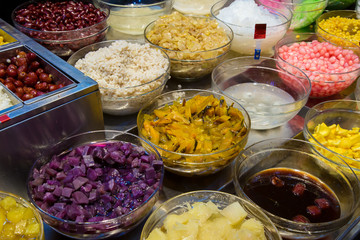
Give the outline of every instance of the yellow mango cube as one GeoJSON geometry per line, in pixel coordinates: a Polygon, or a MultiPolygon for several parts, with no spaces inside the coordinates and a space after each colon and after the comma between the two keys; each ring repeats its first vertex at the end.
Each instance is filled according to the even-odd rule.
{"type": "Polygon", "coordinates": [[[16,206],[17,204],[16,200],[12,197],[8,196],[6,197],[1,200],[0,201],[0,205],[3,209],[7,211],[16,206]]]}
{"type": "Polygon", "coordinates": [[[26,208],[23,214],[23,219],[25,220],[35,218],[33,210],[30,208],[26,208]]]}
{"type": "Polygon", "coordinates": [[[15,234],[18,235],[23,235],[25,231],[27,225],[27,221],[26,220],[23,220],[19,221],[17,224],[16,222],[15,229],[15,234]]]}
{"type": "Polygon", "coordinates": [[[26,209],[24,207],[20,206],[19,206],[15,208],[14,208],[9,211],[8,210],[7,217],[8,221],[9,221],[16,224],[17,223],[23,219],[23,215],[26,209]]]}
{"type": "Polygon", "coordinates": [[[40,231],[40,224],[38,223],[33,223],[31,224],[30,224],[26,227],[24,235],[29,238],[33,237],[37,237],[39,235],[40,231]]]}
{"type": "Polygon", "coordinates": [[[15,225],[11,223],[6,223],[3,227],[3,229],[1,233],[1,240],[14,240],[16,238],[15,231],[15,225]]]}

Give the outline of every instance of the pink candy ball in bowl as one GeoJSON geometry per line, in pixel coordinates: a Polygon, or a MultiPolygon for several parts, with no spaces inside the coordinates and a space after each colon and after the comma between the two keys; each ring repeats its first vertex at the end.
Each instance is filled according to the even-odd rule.
{"type": "Polygon", "coordinates": [[[290,68],[288,64],[295,66],[304,71],[306,75],[310,78],[312,86],[310,97],[317,98],[331,96],[340,92],[348,87],[356,80],[360,73],[360,61],[359,56],[360,52],[360,48],[353,44],[349,43],[348,47],[339,46],[331,42],[314,33],[309,33],[293,34],[289,33],[275,45],[275,56],[279,61],[281,67],[290,72],[294,68],[290,68]]]}

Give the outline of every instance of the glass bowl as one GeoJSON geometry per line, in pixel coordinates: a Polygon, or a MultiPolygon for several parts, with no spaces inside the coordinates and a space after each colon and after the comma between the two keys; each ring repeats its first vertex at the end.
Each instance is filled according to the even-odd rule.
{"type": "Polygon", "coordinates": [[[289,28],[292,15],[291,9],[279,3],[275,3],[270,7],[265,0],[256,0],[252,7],[253,12],[249,13],[250,9],[247,7],[243,6],[241,1],[227,0],[222,0],[213,5],[211,9],[211,15],[218,20],[226,23],[234,31],[234,38],[230,49],[242,55],[254,55],[255,49],[261,48],[261,55],[271,57],[274,53],[273,48],[277,42],[283,37],[289,28]],[[255,40],[254,37],[255,24],[262,24],[265,20],[267,24],[266,29],[266,38],[255,40]],[[257,3],[260,7],[256,8],[257,3]],[[252,13],[252,17],[248,15],[252,13]],[[259,17],[263,15],[267,17],[259,17]],[[272,23],[269,21],[271,17],[272,23]]]}
{"type": "Polygon", "coordinates": [[[356,84],[354,95],[356,100],[359,101],[360,101],[360,81],[357,81],[356,84]]]}
{"type": "Polygon", "coordinates": [[[155,98],[140,110],[137,117],[137,121],[138,135],[152,142],[161,155],[164,162],[165,169],[176,174],[185,176],[204,175],[208,175],[219,171],[231,163],[236,156],[246,145],[250,128],[250,119],[245,109],[238,103],[232,99],[224,95],[212,91],[189,89],[166,92],[155,98]],[[178,119],[181,124],[185,118],[188,119],[188,111],[181,113],[181,110],[173,112],[180,112],[173,117],[164,114],[161,118],[163,120],[156,126],[152,119],[153,114],[161,113],[160,109],[166,106],[178,106],[179,103],[183,104],[197,96],[204,97],[209,96],[219,100],[224,99],[228,107],[232,104],[234,112],[239,111],[241,116],[236,115],[228,120],[219,120],[219,122],[215,122],[215,118],[222,116],[223,111],[216,112],[214,117],[202,116],[206,121],[202,121],[201,114],[211,114],[212,109],[210,99],[207,103],[204,99],[196,105],[192,105],[195,111],[190,119],[194,124],[176,126],[179,124],[168,120],[169,119],[178,119]],[[174,148],[171,146],[179,146],[176,142],[172,145],[173,140],[184,138],[185,135],[184,145],[174,148]],[[228,131],[227,124],[235,124],[234,129],[228,131]],[[197,113],[200,109],[204,109],[201,113],[197,113]],[[163,134],[166,129],[168,136],[163,134]],[[155,126],[150,128],[148,124],[155,126]],[[229,139],[233,139],[230,144],[229,139]],[[223,121],[223,125],[219,124],[223,121]],[[165,128],[160,124],[164,124],[165,128]],[[212,136],[211,140],[208,136],[212,136]]]}
{"type": "MultiPolygon", "coordinates": [[[[146,41],[155,46],[165,51],[169,55],[171,66],[170,73],[172,77],[185,82],[189,82],[198,80],[210,74],[214,67],[225,59],[230,49],[233,38],[233,33],[230,27],[218,20],[216,28],[211,23],[216,20],[211,17],[203,16],[184,15],[180,13],[180,16],[184,16],[188,19],[196,19],[198,23],[204,21],[204,23],[200,25],[204,30],[207,25],[214,33],[209,35],[204,34],[193,36],[195,34],[189,33],[192,37],[187,38],[184,47],[179,45],[173,46],[173,44],[179,44],[180,40],[176,42],[167,41],[162,37],[158,39],[156,33],[152,34],[154,29],[156,30],[155,26],[162,21],[164,16],[151,23],[145,28],[144,35],[146,41]],[[188,50],[195,40],[191,38],[199,38],[196,44],[205,45],[207,44],[214,45],[214,39],[207,40],[207,38],[211,38],[211,35],[215,35],[215,30],[218,37],[222,31],[224,31],[226,42],[220,46],[212,49],[203,50],[199,51],[195,50],[194,51],[188,50]],[[160,40],[160,45],[155,43],[154,39],[160,40]],[[181,47],[184,50],[176,50],[181,47]]],[[[170,36],[168,32],[169,26],[172,26],[174,31],[180,34],[184,31],[188,32],[190,30],[183,30],[185,24],[189,23],[184,20],[176,20],[177,24],[169,25],[159,25],[159,28],[163,28],[159,32],[166,36],[170,36]]],[[[171,36],[171,39],[175,39],[176,36],[171,36]]]]}
{"type": "MultiPolygon", "coordinates": [[[[198,203],[204,203],[211,202],[215,204],[218,209],[222,210],[234,202],[238,202],[243,207],[247,214],[247,219],[254,219],[259,221],[264,225],[265,235],[267,240],[280,240],[281,238],[276,228],[269,218],[263,213],[261,209],[248,201],[228,193],[217,191],[202,190],[198,191],[189,192],[176,196],[160,205],[150,216],[147,220],[143,228],[140,239],[143,240],[147,239],[149,235],[154,229],[162,227],[166,218],[174,214],[179,215],[189,211],[189,205],[191,206],[198,203]]],[[[220,231],[225,229],[218,227],[220,231]]]]}
{"type": "Polygon", "coordinates": [[[211,7],[219,0],[199,0],[195,1],[189,0],[174,0],[173,9],[185,14],[202,15],[209,15],[211,7]]]}
{"type": "MultiPolygon", "coordinates": [[[[335,127],[333,135],[327,134],[325,133],[329,131],[325,128],[319,128],[319,130],[323,129],[325,136],[321,133],[315,132],[317,126],[323,123],[329,127],[334,124],[339,125],[342,129],[349,130],[360,127],[360,110],[359,112],[360,102],[355,100],[333,100],[327,101],[318,104],[309,109],[304,120],[305,121],[303,131],[305,139],[319,145],[328,150],[327,152],[318,151],[326,157],[331,157],[335,154],[349,165],[360,176],[360,161],[359,157],[348,155],[351,154],[350,148],[356,143],[359,142],[356,138],[352,140],[345,138],[344,133],[340,133],[335,127]],[[341,145],[337,146],[330,142],[330,139],[334,140],[334,137],[347,141],[349,145],[345,148],[341,145]]],[[[356,131],[360,136],[359,130],[356,131]]]]}
{"type": "Polygon", "coordinates": [[[290,8],[293,12],[293,16],[291,22],[290,29],[297,30],[308,26],[314,22],[323,12],[327,6],[329,0],[319,0],[315,1],[311,0],[266,0],[269,5],[274,4],[280,3],[290,8]]]}
{"type": "Polygon", "coordinates": [[[319,98],[331,96],[340,92],[348,87],[356,80],[360,73],[359,55],[360,48],[353,44],[351,48],[338,46],[332,42],[329,42],[320,35],[313,33],[289,33],[275,45],[275,58],[278,59],[281,67],[290,72],[294,69],[293,68],[287,69],[290,65],[298,67],[308,76],[311,81],[312,87],[310,97],[315,98],[319,98]],[[353,64],[351,67],[343,65],[341,67],[335,67],[336,62],[338,65],[347,63],[345,58],[340,58],[339,53],[343,55],[349,55],[352,59],[353,64]],[[290,57],[286,55],[288,47],[297,47],[299,49],[290,57]],[[308,50],[302,51],[305,46],[311,46],[307,49],[312,49],[314,56],[309,58],[310,51],[308,50]],[[319,64],[313,68],[312,64],[315,60],[324,62],[323,64],[319,64]],[[328,43],[327,49],[332,49],[324,52],[319,48],[324,47],[328,43]],[[314,46],[319,42],[323,47],[317,47],[317,50],[314,50],[314,46]],[[331,60],[335,60],[335,63],[331,63],[331,60]],[[299,44],[305,44],[300,46],[299,44]],[[321,69],[323,67],[326,69],[321,69]]]}
{"type": "MultiPolygon", "coordinates": [[[[78,2],[91,3],[97,8],[104,12],[106,16],[103,20],[97,23],[87,27],[74,29],[75,30],[63,30],[49,31],[33,29],[25,26],[16,21],[17,12],[22,9],[34,3],[39,3],[45,1],[38,0],[32,1],[27,2],[22,4],[15,8],[12,13],[12,20],[15,27],[23,33],[27,35],[45,47],[52,52],[61,57],[69,57],[73,53],[78,50],[86,46],[96,42],[102,41],[106,36],[108,29],[108,25],[107,20],[109,16],[110,11],[108,7],[96,0],[75,0],[78,2]]],[[[39,22],[43,21],[39,15],[39,22]]],[[[57,2],[62,2],[62,0],[57,0],[57,2]]]]}
{"type": "Polygon", "coordinates": [[[329,10],[339,10],[346,9],[356,2],[356,0],[329,0],[326,9],[329,10]]]}
{"type": "Polygon", "coordinates": [[[132,134],[118,131],[104,130],[98,130],[75,135],[61,141],[35,161],[29,175],[27,183],[28,195],[31,201],[39,211],[45,223],[58,232],[68,237],[79,239],[101,239],[109,237],[116,237],[125,234],[137,226],[144,219],[148,216],[159,197],[159,192],[162,185],[164,170],[161,158],[156,149],[144,139],[132,134]],[[124,160],[121,156],[126,156],[124,160]]]}
{"type": "Polygon", "coordinates": [[[16,239],[20,238],[26,240],[45,240],[44,228],[42,219],[36,208],[29,202],[21,197],[17,195],[8,192],[0,191],[0,219],[2,220],[1,225],[2,223],[1,230],[2,228],[1,237],[4,239],[16,239]],[[18,216],[21,215],[20,219],[13,214],[18,212],[18,216]],[[6,224],[10,222],[13,224],[6,224]],[[16,229],[14,229],[14,224],[15,226],[16,229]]]}
{"type": "Polygon", "coordinates": [[[318,154],[316,149],[321,148],[320,146],[301,140],[281,138],[275,138],[258,142],[248,147],[237,156],[233,170],[235,190],[237,195],[253,202],[262,209],[274,223],[283,238],[290,239],[317,239],[324,237],[346,225],[352,217],[359,206],[360,186],[357,176],[347,164],[340,159],[333,161],[318,154]],[[337,212],[336,217],[323,218],[332,211],[337,212]],[[320,205],[321,201],[328,204],[320,205]],[[320,214],[313,209],[320,210],[320,214]],[[305,220],[311,218],[311,222],[305,220]]]}
{"type": "MultiPolygon", "coordinates": [[[[145,48],[148,45],[139,40],[109,40],[87,46],[79,50],[68,59],[68,63],[79,68],[86,75],[94,76],[93,79],[98,82],[101,96],[103,112],[112,115],[126,115],[133,114],[139,111],[141,107],[155,97],[161,94],[167,81],[170,77],[170,64],[169,59],[166,53],[160,49],[150,46],[150,49],[145,48]],[[139,46],[143,46],[144,50],[147,54],[154,54],[152,61],[154,63],[152,67],[145,66],[141,69],[141,64],[146,58],[140,60],[138,55],[133,61],[122,59],[118,59],[121,55],[120,49],[127,49],[123,44],[127,44],[132,45],[135,49],[135,44],[139,44],[136,53],[140,52],[139,46]],[[81,59],[86,59],[87,54],[98,54],[96,62],[92,67],[82,64],[78,66],[76,64],[81,59]],[[119,45],[104,53],[104,48],[108,48],[119,41],[119,45]],[[122,69],[127,65],[130,70],[125,74],[122,69]],[[136,72],[130,71],[135,68],[136,71],[141,70],[138,77],[136,72]],[[94,68],[101,73],[102,74],[94,74],[94,68]],[[124,75],[130,79],[124,79],[120,82],[124,75]],[[115,50],[119,55],[113,55],[115,50]],[[155,64],[155,57],[159,60],[155,64]],[[149,79],[151,75],[155,78],[149,79]],[[110,76],[107,72],[111,72],[110,76]],[[147,79],[140,78],[142,76],[147,79]],[[164,70],[161,69],[163,66],[164,70]]],[[[85,61],[91,61],[90,59],[85,61]]]]}
{"type": "Polygon", "coordinates": [[[230,59],[225,61],[217,66],[212,73],[212,89],[230,97],[235,99],[246,109],[250,116],[252,129],[268,129],[277,127],[284,124],[295,116],[307,102],[311,89],[311,83],[309,79],[300,69],[295,69],[299,72],[296,76],[278,67],[278,60],[273,58],[261,57],[257,60],[250,56],[244,56],[230,59]]]}
{"type": "Polygon", "coordinates": [[[316,19],[316,33],[321,36],[328,41],[333,43],[339,46],[350,48],[354,45],[359,46],[359,42],[360,38],[357,34],[357,29],[356,31],[355,25],[360,25],[360,20],[358,19],[356,11],[352,10],[335,10],[324,13],[316,19]],[[348,22],[344,19],[353,19],[348,22]],[[358,22],[358,24],[354,24],[354,20],[358,22]],[[333,19],[335,20],[333,23],[333,19]]]}
{"type": "Polygon", "coordinates": [[[139,0],[132,1],[112,0],[99,0],[110,8],[110,16],[108,22],[110,26],[113,30],[132,35],[139,35],[143,34],[145,27],[151,22],[155,20],[162,15],[169,14],[171,11],[173,3],[173,0],[156,1],[156,0],[143,1],[139,0]]]}

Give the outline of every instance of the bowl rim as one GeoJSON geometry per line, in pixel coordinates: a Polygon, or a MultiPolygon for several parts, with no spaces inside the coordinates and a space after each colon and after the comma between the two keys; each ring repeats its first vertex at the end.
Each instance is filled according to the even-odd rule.
{"type": "Polygon", "coordinates": [[[65,44],[76,44],[76,41],[82,41],[86,40],[90,38],[101,36],[103,34],[107,35],[106,34],[110,27],[111,26],[108,26],[102,29],[102,30],[90,35],[85,36],[82,38],[77,38],[60,40],[62,39],[57,40],[40,38],[35,37],[31,36],[31,38],[41,44],[65,44]]]}
{"type": "Polygon", "coordinates": [[[195,54],[199,54],[209,52],[220,50],[224,48],[227,48],[223,53],[215,57],[203,59],[193,60],[189,59],[185,59],[169,58],[171,61],[188,62],[201,62],[208,61],[219,58],[229,52],[234,36],[234,33],[231,27],[223,21],[220,21],[210,16],[187,14],[179,13],[182,15],[188,17],[198,18],[218,21],[218,28],[222,28],[227,36],[228,40],[225,44],[215,48],[207,50],[195,51],[189,51],[175,50],[159,46],[159,45],[153,43],[147,36],[147,32],[152,30],[153,27],[157,21],[161,19],[162,18],[159,18],[151,22],[145,27],[143,36],[144,36],[145,41],[152,45],[165,51],[177,53],[195,54]],[[222,25],[221,27],[220,24],[225,25],[225,29],[222,25]]]}
{"type": "Polygon", "coordinates": [[[16,194],[0,190],[0,197],[1,199],[2,197],[1,195],[13,197],[18,203],[20,200],[21,204],[22,205],[26,205],[26,207],[30,208],[32,211],[36,220],[40,226],[40,231],[39,235],[34,238],[40,240],[45,239],[45,232],[44,227],[43,220],[40,214],[34,204],[32,204],[32,202],[27,200],[20,196],[16,194]]]}
{"type": "MultiPolygon", "coordinates": [[[[202,194],[203,195],[208,195],[210,196],[195,202],[205,202],[205,200],[211,201],[210,197],[213,195],[227,196],[233,198],[237,202],[239,202],[242,207],[245,208],[244,205],[250,206],[256,209],[260,214],[262,218],[267,221],[267,224],[271,225],[273,234],[276,234],[276,239],[281,239],[280,233],[274,223],[264,212],[260,207],[248,200],[240,197],[234,194],[229,193],[217,190],[197,190],[193,191],[187,192],[171,197],[159,205],[150,215],[146,221],[144,227],[142,228],[140,240],[145,239],[144,231],[149,224],[150,226],[150,220],[155,217],[156,213],[160,212],[162,207],[167,205],[172,202],[187,196],[202,194]]],[[[251,217],[263,223],[263,221],[260,221],[258,216],[254,216],[256,215],[250,211],[251,217]]],[[[183,207],[186,202],[183,201],[177,205],[183,207]]],[[[248,215],[250,210],[245,210],[248,215]]],[[[155,228],[155,224],[151,229],[154,230],[155,228]]],[[[169,215],[166,213],[165,217],[169,215]]]]}
{"type": "MultiPolygon", "coordinates": [[[[307,75],[299,68],[295,66],[294,67],[295,69],[300,72],[303,76],[299,76],[300,79],[301,78],[305,78],[309,84],[309,88],[307,88],[304,84],[303,86],[305,90],[306,88],[306,94],[300,99],[292,103],[280,104],[275,105],[271,104],[271,106],[281,107],[286,106],[290,106],[309,98],[311,92],[311,88],[312,84],[311,81],[307,75]]],[[[212,72],[211,77],[211,82],[222,94],[235,99],[236,101],[236,97],[230,95],[225,93],[224,90],[219,89],[218,84],[215,83],[214,79],[214,75],[215,69],[220,68],[223,64],[231,62],[237,62],[237,60],[244,59],[252,59],[253,61],[254,57],[252,56],[241,56],[226,60],[223,62],[217,65],[212,72]]],[[[282,72],[293,77],[298,77],[298,76],[295,75],[280,67],[280,69],[276,69],[268,67],[253,65],[248,65],[250,66],[261,69],[261,68],[269,70],[278,72],[282,72]]],[[[280,62],[277,59],[270,57],[261,56],[259,59],[259,64],[262,59],[265,60],[270,60],[276,62],[277,65],[280,62]]],[[[297,111],[299,111],[302,107],[303,106],[299,106],[292,111],[292,112],[297,111]]],[[[245,68],[247,66],[241,66],[241,68],[245,68]]],[[[234,86],[238,84],[233,85],[234,86]]]]}
{"type": "Polygon", "coordinates": [[[167,0],[159,1],[152,3],[147,4],[143,3],[137,3],[123,4],[118,4],[109,2],[106,0],[98,0],[101,2],[109,6],[110,7],[118,7],[130,9],[139,9],[145,7],[149,7],[161,5],[164,3],[171,2],[169,3],[173,4],[174,0],[167,0]]]}
{"type": "MultiPolygon", "coordinates": [[[[297,67],[296,66],[283,59],[278,53],[280,48],[285,45],[287,46],[304,41],[305,42],[319,41],[317,40],[292,40],[291,42],[287,43],[282,43],[286,38],[287,36],[284,37],[275,44],[275,56],[283,62],[293,67],[297,67]]],[[[351,71],[339,73],[329,73],[318,71],[312,71],[304,69],[300,69],[307,75],[309,75],[307,73],[322,75],[338,76],[339,75],[354,73],[360,71],[360,60],[359,62],[359,67],[351,71]]],[[[302,36],[309,36],[308,38],[315,36],[322,38],[324,41],[322,42],[326,42],[336,47],[340,47],[344,50],[344,48],[340,46],[338,46],[332,43],[319,34],[310,32],[301,32],[303,33],[298,33],[295,35],[300,37],[299,38],[302,36]]],[[[339,83],[346,82],[346,80],[334,81],[322,81],[309,79],[313,82],[320,83],[335,83],[333,84],[339,83]]],[[[360,53],[360,47],[355,45],[348,41],[350,43],[354,46],[354,49],[357,49],[360,53]]],[[[360,59],[360,55],[353,53],[358,56],[359,60],[360,59]]],[[[351,50],[350,51],[354,52],[355,51],[351,50]]],[[[349,49],[345,49],[345,50],[349,50],[349,49]]]]}
{"type": "MultiPolygon", "coordinates": [[[[12,11],[11,16],[12,21],[15,27],[19,29],[23,29],[29,32],[43,33],[50,34],[62,34],[66,35],[69,34],[85,32],[92,29],[105,23],[104,29],[103,27],[101,31],[102,31],[110,26],[108,25],[107,21],[110,15],[110,8],[105,5],[100,7],[105,9],[100,9],[94,5],[94,1],[96,3],[101,3],[100,1],[96,0],[74,0],[72,1],[79,2],[91,3],[95,6],[94,7],[100,10],[105,13],[105,17],[102,21],[84,28],[80,28],[71,30],[49,31],[43,30],[39,30],[26,27],[15,21],[15,16],[17,11],[22,9],[31,4],[35,4],[47,1],[45,0],[30,0],[28,1],[23,3],[19,5],[12,11]]],[[[42,39],[45,41],[51,41],[51,39],[47,40],[42,39]]],[[[74,39],[70,39],[72,40],[67,40],[70,41],[74,41],[74,39]]],[[[98,30],[95,34],[95,35],[98,34],[98,30]]],[[[94,34],[90,35],[88,36],[93,36],[94,34]]],[[[37,39],[39,38],[35,38],[33,39],[37,39]]],[[[82,39],[84,38],[80,38],[78,39],[82,39]]],[[[58,0],[61,1],[63,0],[58,0]]]]}
{"type": "MultiPolygon", "coordinates": [[[[279,221],[286,223],[286,229],[289,230],[289,225],[298,225],[302,227],[308,227],[319,226],[322,230],[322,228],[327,226],[334,225],[355,214],[353,213],[344,216],[340,215],[338,219],[326,222],[314,223],[310,223],[296,222],[276,215],[266,210],[261,207],[256,203],[245,193],[240,185],[238,178],[237,169],[242,165],[244,161],[240,161],[236,157],[235,163],[232,169],[233,179],[234,185],[239,188],[242,194],[246,199],[260,207],[268,216],[271,216],[270,219],[276,219],[277,223],[279,221]]],[[[240,157],[246,151],[257,145],[268,142],[279,140],[296,142],[300,142],[304,144],[309,145],[316,147],[325,148],[321,146],[310,142],[305,140],[292,138],[278,138],[274,138],[266,139],[252,144],[241,151],[241,153],[237,156],[240,157]]],[[[340,163],[321,155],[321,157],[334,164],[338,166],[343,166],[347,167],[350,172],[355,178],[357,182],[358,189],[360,189],[360,182],[358,177],[355,173],[352,167],[351,167],[343,160],[339,157],[340,162],[344,162],[344,165],[340,164],[340,163]]],[[[359,207],[360,203],[359,201],[354,201],[353,209],[357,209],[359,207]]],[[[296,231],[296,229],[291,229],[291,231],[296,231]]],[[[271,149],[267,149],[267,151],[272,151],[271,149]]],[[[290,150],[295,152],[295,149],[290,150]]],[[[347,224],[346,223],[343,225],[341,227],[347,224]]],[[[275,226],[277,224],[274,222],[275,226]]]]}
{"type": "MultiPolygon", "coordinates": [[[[267,1],[276,2],[283,4],[287,6],[292,6],[296,5],[297,6],[306,6],[318,4],[330,1],[328,0],[319,0],[312,2],[303,3],[303,1],[301,4],[292,2],[285,1],[269,0],[267,1]]],[[[310,10],[313,11],[319,11],[319,9],[314,9],[316,10],[310,10]]],[[[298,12],[309,12],[307,11],[295,11],[298,12]]]]}
{"type": "MultiPolygon", "coordinates": [[[[142,119],[139,118],[144,109],[154,103],[160,98],[167,95],[178,95],[175,93],[185,92],[189,92],[206,93],[212,95],[216,95],[231,99],[235,103],[239,106],[238,107],[244,116],[244,122],[246,125],[246,119],[248,122],[248,126],[245,126],[247,130],[245,135],[240,141],[228,148],[223,150],[209,153],[199,154],[180,153],[178,152],[170,151],[159,146],[159,145],[152,143],[155,147],[167,153],[171,154],[175,154],[184,157],[203,157],[210,156],[223,153],[228,151],[234,148],[245,141],[247,141],[250,132],[251,126],[250,116],[246,110],[242,105],[232,98],[228,96],[222,94],[211,90],[199,89],[181,89],[179,90],[175,90],[163,93],[158,96],[154,98],[144,106],[141,108],[137,115],[137,124],[138,130],[142,119]]],[[[204,166],[213,164],[225,160],[222,158],[213,161],[198,163],[194,162],[172,161],[175,163],[180,163],[187,166],[204,166]]],[[[170,103],[176,102],[179,97],[170,101],[170,103]]],[[[163,159],[166,158],[162,156],[163,159]]],[[[194,96],[198,94],[194,94],[194,96]]]]}
{"type": "MultiPolygon", "coordinates": [[[[313,118],[310,118],[310,110],[313,110],[319,112],[316,108],[323,105],[330,103],[347,103],[345,102],[356,104],[360,106],[360,101],[356,100],[348,99],[339,99],[335,100],[329,100],[319,103],[315,105],[308,111],[307,112],[304,118],[304,124],[303,131],[309,135],[316,143],[318,145],[330,152],[336,156],[337,156],[348,165],[346,161],[343,159],[349,159],[347,160],[355,161],[360,163],[360,159],[358,159],[350,158],[346,156],[336,152],[328,148],[318,141],[318,139],[313,136],[308,127],[308,122],[313,118]]],[[[350,167],[356,171],[360,171],[360,168],[350,167]]],[[[356,110],[358,111],[353,111],[351,112],[356,112],[360,114],[360,110],[356,110]]],[[[341,108],[332,108],[335,110],[339,110],[341,108]]],[[[321,113],[323,111],[320,111],[320,115],[321,113]]]]}
{"type": "MultiPolygon", "coordinates": [[[[278,11],[277,9],[266,4],[261,2],[260,4],[268,9],[274,10],[275,11],[277,16],[281,16],[285,18],[286,20],[287,21],[283,22],[280,24],[270,26],[266,26],[267,29],[271,29],[283,26],[287,24],[290,26],[291,21],[293,16],[293,12],[288,6],[284,5],[282,6],[287,10],[290,15],[289,17],[286,16],[278,11]]],[[[241,26],[230,22],[226,22],[223,20],[217,17],[218,16],[214,14],[215,10],[215,6],[216,7],[222,2],[229,1],[227,0],[221,0],[212,5],[212,6],[210,10],[210,15],[217,20],[223,22],[228,25],[232,28],[253,29],[253,27],[245,26],[241,26]]],[[[234,30],[234,35],[237,35],[234,30]]],[[[222,7],[218,9],[217,10],[223,9],[222,8],[222,7]]],[[[271,0],[267,0],[269,1],[271,0]]],[[[324,0],[326,1],[328,0],[324,0]]]]}
{"type": "MultiPolygon", "coordinates": [[[[57,221],[64,223],[75,225],[79,225],[83,226],[101,224],[106,224],[114,222],[127,217],[135,213],[139,209],[146,205],[155,195],[159,193],[163,182],[165,169],[163,164],[161,171],[161,176],[159,180],[159,184],[152,194],[136,208],[127,213],[117,217],[103,220],[94,222],[78,222],[70,220],[66,220],[55,216],[42,209],[41,207],[37,205],[32,196],[30,184],[30,179],[32,179],[32,174],[35,168],[35,166],[39,160],[39,157],[33,164],[29,172],[26,185],[27,187],[27,193],[30,201],[40,213],[45,215],[57,221]]],[[[76,134],[65,138],[59,142],[59,143],[84,135],[103,132],[104,133],[108,132],[110,133],[114,133],[118,135],[129,135],[138,139],[144,142],[151,147],[152,151],[154,151],[157,156],[157,159],[160,159],[162,162],[162,157],[153,144],[146,139],[131,133],[125,131],[113,130],[95,130],[93,131],[89,131],[76,134]]],[[[96,142],[104,142],[109,140],[107,138],[96,142]]],[[[81,146],[85,144],[80,144],[75,146],[81,146]]]]}
{"type": "MultiPolygon", "coordinates": [[[[353,42],[346,38],[338,36],[334,34],[327,31],[320,26],[319,25],[320,22],[324,20],[326,20],[330,18],[329,15],[331,15],[335,13],[342,13],[346,14],[346,16],[340,15],[336,15],[344,18],[353,19],[357,19],[360,23],[360,19],[355,17],[357,14],[355,10],[347,10],[343,9],[345,10],[333,10],[326,12],[325,12],[318,17],[315,21],[315,25],[316,33],[321,36],[323,34],[317,29],[319,29],[331,37],[334,37],[340,39],[340,40],[345,42],[350,43],[354,46],[356,46],[360,47],[359,45],[357,45],[353,42]]],[[[321,37],[324,38],[325,41],[326,39],[325,37],[321,37]]],[[[337,16],[333,16],[331,17],[335,17],[337,16]]]]}
{"type": "MultiPolygon", "coordinates": [[[[87,54],[91,52],[95,52],[102,48],[109,48],[113,43],[118,42],[125,42],[133,44],[147,45],[148,44],[151,48],[160,50],[160,51],[167,62],[167,68],[166,68],[164,73],[148,82],[133,86],[123,87],[118,89],[132,89],[148,85],[149,84],[157,81],[164,77],[164,80],[160,85],[161,86],[166,83],[169,79],[169,77],[165,77],[163,76],[169,75],[170,69],[170,62],[169,57],[166,53],[166,52],[159,48],[149,43],[144,42],[140,40],[130,39],[127,40],[123,39],[118,39],[116,40],[107,40],[94,43],[91,44],[83,47],[75,52],[68,58],[67,63],[71,64],[74,68],[76,66],[75,65],[80,59],[84,59],[87,54]],[[85,55],[77,60],[72,64],[71,62],[76,56],[78,54],[83,51],[89,49],[85,54],[85,55]],[[95,50],[91,50],[94,47],[99,47],[95,50]],[[108,45],[106,46],[100,46],[104,44],[108,45]]],[[[155,90],[158,88],[156,88],[144,93],[134,96],[141,96],[145,94],[150,93],[155,90]]],[[[115,88],[98,87],[100,88],[98,89],[115,90],[115,88]]],[[[124,98],[125,100],[124,96],[119,98],[124,98]]],[[[94,78],[93,80],[97,82],[94,78]]]]}

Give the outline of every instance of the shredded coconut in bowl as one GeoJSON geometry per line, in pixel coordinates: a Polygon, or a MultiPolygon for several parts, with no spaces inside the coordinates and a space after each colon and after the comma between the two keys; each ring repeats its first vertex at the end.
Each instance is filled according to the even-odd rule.
{"type": "Polygon", "coordinates": [[[76,62],[74,66],[99,84],[100,91],[102,99],[103,112],[113,115],[127,115],[139,111],[142,106],[162,92],[166,82],[169,78],[170,61],[166,54],[161,50],[152,46],[148,43],[142,43],[134,41],[116,40],[106,47],[99,48],[98,50],[90,52],[76,62]]]}
{"type": "Polygon", "coordinates": [[[1,85],[0,87],[0,110],[2,110],[10,107],[14,105],[13,104],[11,100],[5,91],[5,90],[1,85]]]}
{"type": "Polygon", "coordinates": [[[84,58],[80,59],[75,63],[75,67],[94,80],[99,84],[100,90],[103,97],[113,98],[126,97],[142,94],[154,90],[163,83],[164,79],[159,77],[165,74],[169,66],[169,60],[163,54],[160,49],[153,48],[147,43],[143,44],[122,40],[118,40],[113,42],[110,46],[101,48],[95,51],[87,53],[84,58]]]}

